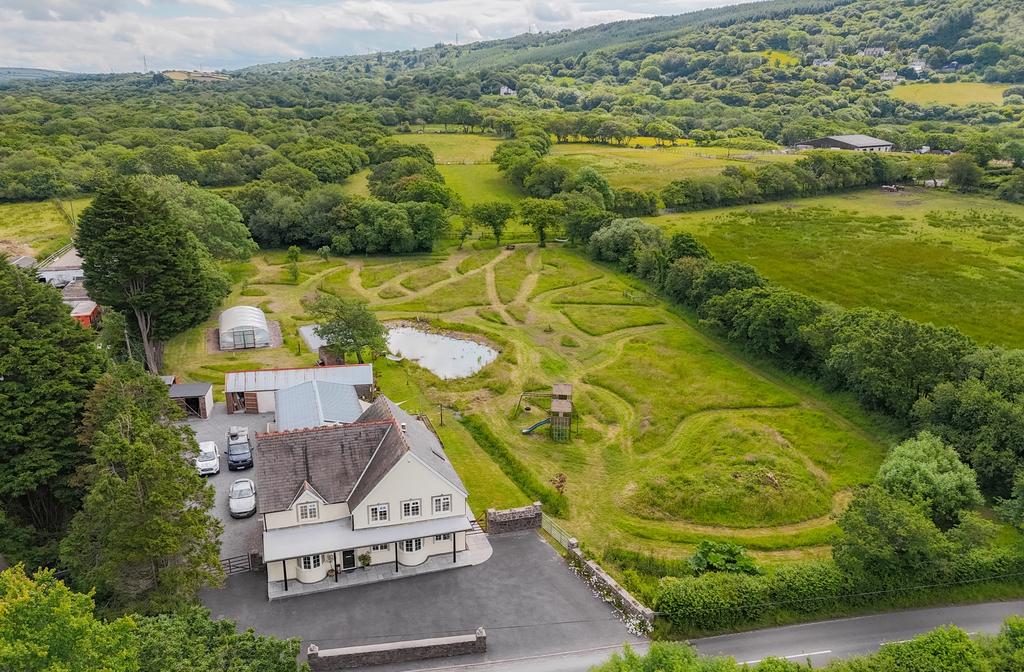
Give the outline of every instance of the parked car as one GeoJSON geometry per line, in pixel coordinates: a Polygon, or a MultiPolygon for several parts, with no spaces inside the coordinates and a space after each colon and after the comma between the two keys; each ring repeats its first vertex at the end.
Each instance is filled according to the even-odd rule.
{"type": "Polygon", "coordinates": [[[243,478],[234,481],[229,488],[228,502],[230,515],[235,518],[244,518],[253,515],[256,511],[256,491],[254,482],[251,479],[243,478]]]}
{"type": "Polygon", "coordinates": [[[237,470],[249,468],[253,467],[253,458],[252,449],[249,437],[248,428],[236,426],[229,428],[226,453],[229,470],[237,470]]]}
{"type": "Polygon", "coordinates": [[[199,475],[211,475],[218,474],[220,470],[219,452],[216,443],[212,441],[204,441],[199,443],[199,453],[195,460],[195,462],[199,475]]]}

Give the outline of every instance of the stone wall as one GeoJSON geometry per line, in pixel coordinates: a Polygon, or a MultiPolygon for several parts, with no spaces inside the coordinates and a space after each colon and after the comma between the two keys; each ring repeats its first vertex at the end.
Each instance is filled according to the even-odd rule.
{"type": "Polygon", "coordinates": [[[655,618],[655,612],[641,603],[620,585],[595,562],[587,559],[582,552],[576,539],[570,539],[568,546],[569,561],[580,573],[583,578],[605,599],[617,609],[624,614],[631,629],[641,634],[647,634],[653,626],[655,618]]]}
{"type": "Polygon", "coordinates": [[[488,534],[499,534],[541,528],[542,522],[541,502],[535,502],[531,506],[503,510],[487,509],[486,514],[486,530],[488,534]]]}
{"type": "Polygon", "coordinates": [[[320,650],[315,644],[308,646],[307,655],[308,664],[312,672],[329,672],[346,669],[361,668],[372,665],[406,662],[470,654],[481,654],[486,652],[486,633],[481,626],[474,634],[360,646],[320,650]]]}

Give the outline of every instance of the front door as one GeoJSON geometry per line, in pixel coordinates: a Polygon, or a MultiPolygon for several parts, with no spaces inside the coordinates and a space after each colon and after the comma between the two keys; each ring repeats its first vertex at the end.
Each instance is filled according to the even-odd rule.
{"type": "Polygon", "coordinates": [[[355,553],[354,550],[347,550],[342,552],[342,570],[350,570],[355,569],[356,563],[355,553]]]}

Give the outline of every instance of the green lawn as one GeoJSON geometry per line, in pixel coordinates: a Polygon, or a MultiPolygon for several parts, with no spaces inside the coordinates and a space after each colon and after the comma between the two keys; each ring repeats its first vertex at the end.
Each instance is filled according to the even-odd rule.
{"type": "Polygon", "coordinates": [[[842,195],[653,218],[669,232],[684,230],[694,233],[718,258],[750,262],[767,278],[782,285],[846,307],[867,306],[892,309],[914,319],[956,326],[977,340],[1017,347],[1024,345],[1024,262],[1024,207],[990,199],[922,189],[895,194],[869,190],[842,195]]]}
{"type": "Polygon", "coordinates": [[[935,104],[954,105],[966,105],[974,103],[992,103],[1000,106],[1003,101],[1002,93],[1008,88],[1007,84],[972,82],[953,82],[949,83],[915,83],[898,86],[890,90],[890,95],[900,100],[921,105],[935,104]]]}
{"type": "Polygon", "coordinates": [[[509,202],[522,198],[522,193],[498,172],[497,165],[488,163],[463,165],[459,164],[437,166],[439,170],[444,177],[447,184],[458,192],[466,205],[473,205],[479,202],[491,200],[499,200],[509,202]]]}

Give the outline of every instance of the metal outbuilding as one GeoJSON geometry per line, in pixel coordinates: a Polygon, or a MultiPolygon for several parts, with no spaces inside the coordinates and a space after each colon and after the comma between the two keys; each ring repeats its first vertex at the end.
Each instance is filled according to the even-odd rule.
{"type": "Polygon", "coordinates": [[[251,306],[235,306],[222,312],[219,318],[219,344],[221,350],[234,350],[267,347],[271,345],[270,331],[264,312],[258,308],[251,306]]]}
{"type": "Polygon", "coordinates": [[[354,386],[360,399],[369,400],[373,398],[374,377],[372,363],[346,365],[226,372],[225,377],[225,398],[227,412],[263,413],[275,411],[276,392],[310,381],[324,381],[354,386]]]}

